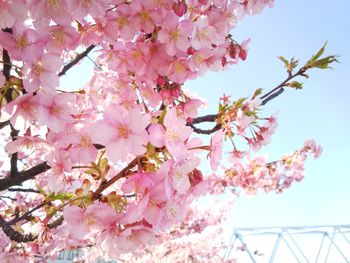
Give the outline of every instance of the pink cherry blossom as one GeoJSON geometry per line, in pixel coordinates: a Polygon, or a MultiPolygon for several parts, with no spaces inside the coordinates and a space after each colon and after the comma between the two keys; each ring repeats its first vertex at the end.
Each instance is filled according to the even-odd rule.
{"type": "Polygon", "coordinates": [[[160,42],[166,44],[166,49],[167,53],[171,56],[176,55],[179,51],[186,52],[189,47],[190,47],[190,43],[188,39],[188,35],[192,32],[192,24],[189,20],[184,20],[178,23],[178,18],[174,16],[169,16],[165,22],[163,27],[158,33],[158,38],[160,42]]]}
{"type": "Polygon", "coordinates": [[[16,129],[21,130],[21,129],[26,130],[31,124],[34,120],[37,120],[38,114],[37,110],[38,106],[36,99],[34,98],[32,93],[28,93],[19,97],[15,100],[9,103],[5,108],[5,113],[9,115],[6,117],[10,118],[11,123],[16,129]]]}
{"type": "Polygon", "coordinates": [[[210,151],[208,155],[210,159],[210,163],[213,170],[216,170],[218,167],[220,163],[220,161],[222,157],[222,150],[223,140],[225,133],[223,130],[219,130],[213,135],[210,141],[210,151]]]}
{"type": "Polygon", "coordinates": [[[55,132],[59,132],[64,130],[66,126],[74,121],[74,119],[72,115],[77,113],[75,106],[74,108],[75,96],[72,94],[65,93],[63,94],[52,95],[50,94],[40,94],[35,96],[38,106],[38,121],[42,124],[47,126],[47,127],[55,132]]]}
{"type": "Polygon", "coordinates": [[[63,64],[63,60],[56,54],[52,53],[48,53],[42,54],[41,47],[37,45],[32,45],[30,50],[31,54],[30,60],[26,61],[24,66],[24,70],[26,77],[24,82],[24,86],[27,92],[33,92],[37,91],[41,86],[48,92],[53,92],[53,90],[59,86],[59,78],[57,74],[63,64]]]}
{"type": "Polygon", "coordinates": [[[6,28],[10,28],[14,25],[16,21],[24,21],[24,20],[26,16],[26,4],[24,0],[12,0],[11,2],[3,1],[0,2],[0,28],[4,29],[6,28]]]}
{"type": "Polygon", "coordinates": [[[148,134],[146,130],[149,121],[149,117],[145,114],[141,114],[139,110],[134,108],[128,111],[124,108],[116,104],[112,104],[104,110],[103,119],[96,122],[92,129],[92,138],[94,142],[99,143],[106,146],[106,152],[109,158],[113,161],[126,160],[128,154],[139,155],[144,153],[146,149],[145,148],[148,142],[148,134]]]}

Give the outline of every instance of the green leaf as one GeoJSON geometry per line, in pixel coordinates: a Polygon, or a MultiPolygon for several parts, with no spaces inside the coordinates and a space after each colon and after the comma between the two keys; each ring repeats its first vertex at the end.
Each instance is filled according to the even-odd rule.
{"type": "Polygon", "coordinates": [[[323,45],[323,46],[316,54],[312,56],[310,60],[306,62],[304,68],[308,69],[311,68],[315,68],[326,69],[331,68],[330,65],[331,63],[335,62],[339,62],[337,59],[338,56],[334,55],[332,55],[322,58],[320,58],[323,54],[324,53],[327,42],[323,45]]]}
{"type": "Polygon", "coordinates": [[[165,108],[161,114],[158,121],[159,124],[163,124],[165,116],[167,112],[167,108],[165,108]]]}
{"type": "Polygon", "coordinates": [[[288,82],[287,86],[297,89],[302,89],[303,87],[303,83],[297,82],[299,81],[293,81],[289,83],[288,82]]]}
{"type": "Polygon", "coordinates": [[[311,62],[318,60],[316,59],[320,58],[323,53],[324,53],[326,45],[327,45],[327,41],[326,41],[322,48],[314,55],[311,57],[310,61],[313,61],[311,62]]]}
{"type": "Polygon", "coordinates": [[[285,57],[281,56],[277,57],[284,63],[286,69],[289,74],[293,72],[292,71],[298,66],[299,61],[293,57],[292,57],[289,62],[285,57]]]}
{"type": "Polygon", "coordinates": [[[298,65],[299,61],[293,57],[292,57],[289,64],[288,72],[292,72],[298,65]]]}
{"type": "Polygon", "coordinates": [[[262,90],[263,89],[260,88],[256,89],[252,97],[252,99],[254,99],[260,95],[261,95],[262,91],[262,90]]]}
{"type": "Polygon", "coordinates": [[[278,56],[278,57],[284,64],[286,69],[288,70],[289,66],[289,62],[288,61],[285,57],[281,56],[278,56]]]}
{"type": "Polygon", "coordinates": [[[235,103],[234,101],[234,107],[237,108],[241,107],[244,102],[247,98],[242,98],[238,99],[235,103]]]}
{"type": "Polygon", "coordinates": [[[60,193],[58,194],[52,193],[50,194],[46,197],[46,201],[63,200],[69,200],[74,197],[74,195],[70,193],[60,193]]]}

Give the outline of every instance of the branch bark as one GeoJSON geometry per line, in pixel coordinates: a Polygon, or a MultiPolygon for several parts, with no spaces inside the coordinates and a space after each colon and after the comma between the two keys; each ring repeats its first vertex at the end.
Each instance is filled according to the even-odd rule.
{"type": "Polygon", "coordinates": [[[27,170],[19,172],[14,176],[6,176],[5,178],[1,179],[0,180],[0,191],[4,191],[10,187],[17,185],[21,185],[24,182],[28,180],[32,179],[37,175],[42,173],[50,169],[51,167],[47,164],[46,160],[45,162],[40,163],[33,167],[27,170]]]}
{"type": "Polygon", "coordinates": [[[126,176],[130,169],[137,165],[140,157],[137,157],[131,161],[127,166],[116,175],[108,181],[106,181],[102,182],[93,195],[93,199],[98,199],[101,193],[110,186],[117,181],[122,178],[126,176]]]}
{"type": "Polygon", "coordinates": [[[0,214],[0,226],[5,234],[12,240],[18,242],[29,242],[34,241],[37,237],[31,234],[22,234],[17,231],[11,227],[11,226],[0,214]]]}

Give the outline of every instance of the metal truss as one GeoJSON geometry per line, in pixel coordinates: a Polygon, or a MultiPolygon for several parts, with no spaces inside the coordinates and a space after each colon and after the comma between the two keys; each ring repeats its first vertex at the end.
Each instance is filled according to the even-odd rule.
{"type": "Polygon", "coordinates": [[[232,234],[229,247],[225,252],[225,260],[232,259],[236,259],[240,262],[267,262],[271,263],[275,262],[290,263],[294,262],[335,263],[350,262],[350,225],[328,225],[326,226],[309,226],[287,227],[272,227],[250,228],[235,228],[232,234]]]}

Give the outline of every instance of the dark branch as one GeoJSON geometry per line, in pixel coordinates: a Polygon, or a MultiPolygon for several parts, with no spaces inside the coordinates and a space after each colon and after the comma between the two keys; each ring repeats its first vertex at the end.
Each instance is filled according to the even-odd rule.
{"type": "Polygon", "coordinates": [[[47,225],[49,229],[55,228],[63,223],[64,218],[62,217],[64,216],[60,216],[60,217],[56,219],[56,220],[51,223],[50,223],[47,225]]]}
{"type": "MultiPolygon", "coordinates": [[[[10,164],[11,168],[10,173],[10,177],[15,177],[17,175],[18,171],[17,163],[18,159],[18,152],[16,152],[11,155],[10,164]]],[[[19,131],[15,129],[12,125],[10,125],[11,129],[11,131],[10,136],[12,137],[12,141],[18,140],[17,139],[17,138],[19,131]]]]}
{"type": "Polygon", "coordinates": [[[32,189],[20,188],[9,188],[8,191],[13,192],[25,192],[36,193],[40,193],[40,191],[32,189]]]}
{"type": "Polygon", "coordinates": [[[7,224],[12,225],[24,219],[28,218],[28,216],[29,216],[35,211],[43,207],[46,203],[44,202],[40,204],[23,214],[22,216],[18,217],[17,217],[13,219],[8,222],[7,223],[7,224]]]}
{"type": "Polygon", "coordinates": [[[284,92],[284,88],[280,88],[279,90],[273,93],[272,93],[262,101],[261,105],[265,105],[266,104],[271,100],[277,97],[283,93],[284,92]]]}
{"type": "Polygon", "coordinates": [[[14,176],[6,176],[5,178],[1,179],[0,180],[0,191],[2,191],[8,189],[8,188],[16,185],[20,185],[24,182],[28,180],[32,179],[37,175],[42,173],[50,169],[51,168],[47,163],[46,161],[45,161],[27,170],[20,172],[19,172],[14,176]]]}
{"type": "MultiPolygon", "coordinates": [[[[6,81],[8,81],[10,79],[12,66],[11,61],[9,54],[7,50],[3,49],[2,55],[3,65],[3,74],[5,77],[6,81]]],[[[12,100],[12,88],[9,88],[6,93],[4,95],[8,103],[9,102],[12,100]]],[[[8,28],[4,29],[3,30],[3,31],[8,33],[12,33],[12,29],[8,28]]]]}
{"type": "Polygon", "coordinates": [[[192,124],[187,124],[187,126],[190,126],[193,130],[195,133],[200,134],[204,134],[208,135],[213,133],[221,129],[221,125],[218,124],[211,129],[206,129],[206,130],[198,128],[197,128],[192,124]]]}
{"type": "Polygon", "coordinates": [[[10,224],[7,221],[6,222],[0,214],[0,226],[5,234],[12,240],[18,242],[30,242],[35,240],[36,238],[37,237],[31,234],[22,234],[12,228],[10,224]]]}
{"type": "MultiPolygon", "coordinates": [[[[210,115],[207,115],[195,118],[193,118],[191,124],[196,124],[204,122],[215,122],[218,117],[218,114],[214,114],[210,115]]],[[[189,124],[188,126],[190,126],[189,124]]]]}
{"type": "Polygon", "coordinates": [[[0,129],[4,128],[5,127],[10,124],[10,122],[8,119],[7,121],[1,122],[0,123],[0,129]]]}
{"type": "MultiPolygon", "coordinates": [[[[284,87],[288,85],[287,83],[292,79],[298,76],[303,76],[304,72],[305,74],[306,69],[305,67],[301,67],[295,74],[289,74],[287,78],[281,83],[270,91],[260,97],[260,99],[264,100],[265,99],[269,97],[274,93],[284,87]]],[[[275,96],[267,101],[265,104],[269,101],[278,96],[279,94],[276,96],[275,96]]],[[[280,93],[281,94],[283,91],[280,93]]]]}
{"type": "Polygon", "coordinates": [[[127,176],[130,169],[131,169],[138,164],[139,160],[139,157],[136,157],[123,169],[116,175],[109,180],[110,181],[105,181],[101,183],[99,187],[97,188],[93,195],[93,199],[97,199],[99,198],[101,193],[110,186],[120,179],[127,176]]]}
{"type": "Polygon", "coordinates": [[[95,45],[90,45],[85,51],[77,55],[74,59],[64,66],[62,70],[58,73],[58,76],[62,76],[71,68],[75,65],[81,60],[88,55],[88,54],[91,50],[95,48],[95,45]]]}

